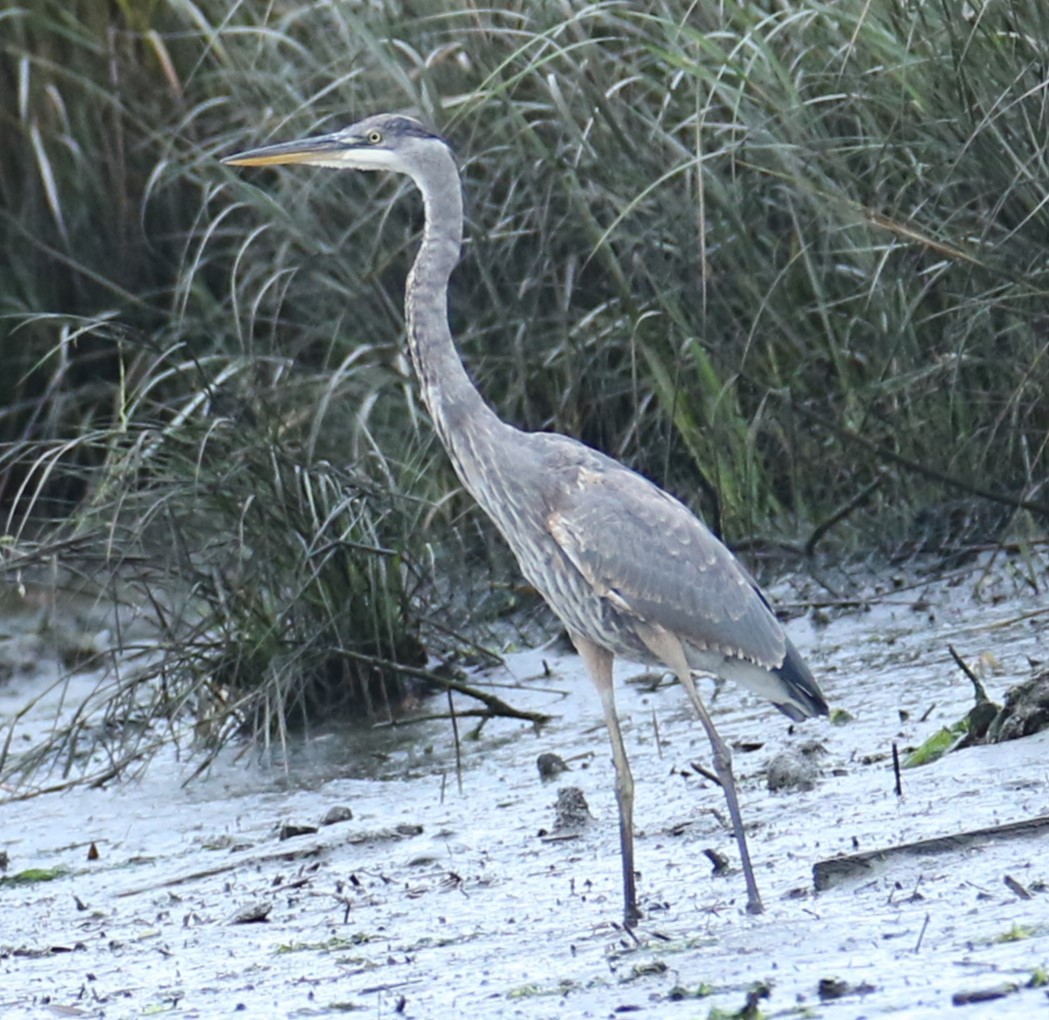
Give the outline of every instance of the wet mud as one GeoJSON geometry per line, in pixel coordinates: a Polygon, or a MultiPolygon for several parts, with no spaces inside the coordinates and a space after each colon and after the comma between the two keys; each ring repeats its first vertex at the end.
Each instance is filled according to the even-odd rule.
{"type": "MultiPolygon", "coordinates": [[[[898,797],[891,748],[911,749],[970,710],[973,690],[947,650],[992,666],[982,680],[996,701],[1045,657],[1045,597],[1002,579],[997,593],[974,598],[972,585],[941,582],[816,626],[798,619],[790,629],[837,714],[793,727],[770,706],[731,686],[702,685],[722,735],[733,745],[743,813],[766,913],[747,916],[745,889],[720,790],[704,775],[710,750],[681,690],[618,665],[618,701],[636,782],[638,888],[644,917],[632,938],[621,926],[620,874],[612,773],[598,700],[575,657],[539,650],[508,655],[507,669],[474,676],[472,683],[518,681],[509,701],[556,717],[538,733],[523,723],[498,719],[461,747],[462,774],[458,777],[450,723],[405,726],[363,748],[356,734],[325,732],[265,762],[231,753],[202,778],[186,784],[194,764],[165,751],[140,782],[0,803],[6,869],[0,877],[0,1015],[11,1018],[48,1016],[307,1017],[571,1017],[728,1015],[752,1002],[765,1016],[1025,1018],[1049,1010],[1049,862],[1044,831],[944,844],[928,853],[888,854],[816,891],[812,871],[818,862],[1049,815],[1049,733],[967,748],[901,774],[898,797]],[[576,789],[583,803],[568,826],[557,808],[560,788],[576,789]],[[793,759],[804,764],[804,781],[769,784],[769,774],[793,759]],[[540,755],[557,755],[566,769],[539,769],[540,755]]],[[[42,671],[10,678],[0,690],[0,713],[7,715],[48,682],[42,671]]],[[[94,681],[87,674],[63,696],[72,703],[94,681]]],[[[45,721],[61,693],[53,691],[36,710],[45,721]]]]}

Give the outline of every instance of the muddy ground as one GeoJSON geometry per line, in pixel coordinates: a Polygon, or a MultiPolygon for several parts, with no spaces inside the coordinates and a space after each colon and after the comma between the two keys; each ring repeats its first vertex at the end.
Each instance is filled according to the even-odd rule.
{"type": "MultiPolygon", "coordinates": [[[[834,708],[846,710],[852,721],[815,720],[796,727],[760,700],[727,685],[714,696],[714,720],[733,745],[742,806],[766,913],[750,917],[721,793],[691,765],[709,766],[709,749],[681,691],[619,665],[619,703],[637,783],[637,861],[644,918],[633,939],[620,928],[620,876],[611,767],[598,702],[576,659],[541,650],[509,655],[506,668],[472,680],[520,685],[502,696],[557,718],[540,732],[517,722],[496,721],[463,745],[460,790],[449,724],[441,721],[370,735],[326,732],[268,762],[230,756],[199,781],[183,784],[193,764],[162,755],[139,783],[0,803],[7,880],[0,888],[0,1016],[326,1017],[358,1012],[367,1017],[718,1017],[736,1012],[753,996],[763,1016],[1024,1018],[1049,1012],[1049,828],[971,838],[909,854],[890,854],[817,893],[812,868],[818,861],[1049,815],[1049,734],[963,750],[903,775],[903,797],[896,794],[890,749],[913,747],[972,707],[972,687],[951,659],[948,645],[981,668],[992,699],[1034,672],[1031,661],[1046,659],[1046,598],[1008,565],[988,579],[972,573],[886,596],[869,610],[795,621],[790,628],[834,708]],[[765,778],[770,759],[815,741],[817,774],[811,790],[771,793],[765,778]],[[554,833],[557,789],[582,789],[594,818],[578,832],[554,833]],[[572,770],[544,784],[535,761],[544,752],[570,759],[572,770]],[[62,869],[58,878],[21,884],[9,879],[30,869],[62,869]],[[315,827],[336,807],[353,816],[295,836],[285,826],[315,827]],[[730,873],[714,876],[707,848],[727,856],[730,873]]],[[[0,686],[0,717],[6,717],[54,678],[46,661],[0,686]]],[[[95,681],[82,674],[64,696],[71,703],[95,681]]]]}

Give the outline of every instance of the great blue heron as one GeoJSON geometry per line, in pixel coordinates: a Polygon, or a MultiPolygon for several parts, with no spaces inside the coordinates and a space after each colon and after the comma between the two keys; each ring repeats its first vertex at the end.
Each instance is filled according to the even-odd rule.
{"type": "Polygon", "coordinates": [[[729,749],[717,732],[694,684],[694,670],[735,680],[768,699],[793,720],[827,713],[827,704],[802,658],[784,633],[757,584],[721,542],[685,506],[646,479],[578,441],[555,433],[525,433],[499,420],[471,382],[454,346],[447,318],[447,287],[460,255],[463,221],[460,177],[449,144],[413,118],[379,114],[335,133],[252,149],[226,158],[223,163],[241,166],[304,164],[340,169],[385,170],[409,175],[422,195],[425,214],[424,236],[406,283],[407,342],[429,414],[462,483],[491,518],[516,555],[522,572],[561,619],[599,692],[615,765],[626,925],[638,921],[633,858],[633,781],[615,709],[613,687],[613,657],[662,666],[674,673],[691,699],[712,746],[715,770],[725,794],[744,872],[750,913],[762,912],[737,800],[729,749]]]}

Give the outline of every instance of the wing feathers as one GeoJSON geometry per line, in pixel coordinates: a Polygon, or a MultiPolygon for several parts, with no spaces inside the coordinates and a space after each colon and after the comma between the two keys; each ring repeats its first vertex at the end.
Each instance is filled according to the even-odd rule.
{"type": "Polygon", "coordinates": [[[573,486],[557,486],[548,502],[547,528],[552,537],[595,591],[623,612],[668,629],[694,648],[742,658],[772,670],[784,663],[787,639],[749,576],[732,555],[687,508],[642,477],[594,453],[590,463],[578,465],[573,486]]]}

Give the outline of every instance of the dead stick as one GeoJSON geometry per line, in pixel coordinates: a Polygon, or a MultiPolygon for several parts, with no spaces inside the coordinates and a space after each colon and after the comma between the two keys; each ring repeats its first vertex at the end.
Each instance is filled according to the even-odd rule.
{"type": "Polygon", "coordinates": [[[447,690],[447,696],[452,727],[455,751],[457,785],[460,796],[462,795],[463,789],[461,747],[456,710],[454,704],[452,690],[447,690]]]}
{"type": "Polygon", "coordinates": [[[426,680],[441,688],[463,694],[478,700],[490,710],[491,714],[524,720],[539,724],[549,721],[549,717],[540,713],[528,712],[517,709],[495,696],[487,693],[472,686],[437,674],[431,671],[394,662],[378,657],[345,649],[337,649],[336,653],[344,658],[426,680]]]}
{"type": "Polygon", "coordinates": [[[883,483],[885,476],[884,470],[870,483],[835,511],[829,517],[814,528],[804,546],[804,552],[807,557],[811,558],[819,541],[834,527],[862,505],[883,483]]]}
{"type": "Polygon", "coordinates": [[[719,787],[722,785],[720,779],[714,772],[695,762],[691,762],[690,764],[693,770],[703,777],[714,783],[719,787]]]}
{"type": "Polygon", "coordinates": [[[952,645],[948,645],[948,650],[956,664],[968,678],[974,686],[975,692],[975,696],[977,704],[981,704],[990,700],[982,683],[975,673],[961,657],[952,645]]]}
{"type": "Polygon", "coordinates": [[[920,949],[924,936],[930,922],[930,914],[926,913],[923,925],[920,932],[919,936],[914,948],[913,952],[917,953],[920,949]]]}
{"type": "Polygon", "coordinates": [[[1020,883],[1011,876],[1007,875],[1003,877],[1005,885],[1016,895],[1021,899],[1028,900],[1032,898],[1030,892],[1020,883]]]}

